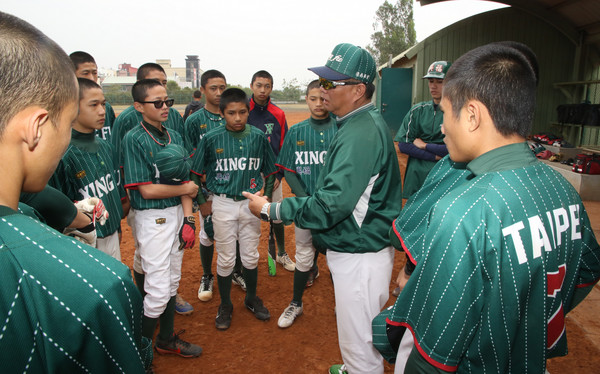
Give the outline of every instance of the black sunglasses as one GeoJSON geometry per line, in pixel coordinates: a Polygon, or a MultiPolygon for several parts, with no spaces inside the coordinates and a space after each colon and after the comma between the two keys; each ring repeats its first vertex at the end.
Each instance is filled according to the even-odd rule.
{"type": "Polygon", "coordinates": [[[140,103],[147,104],[145,103],[149,103],[153,104],[156,109],[161,109],[163,106],[163,104],[167,106],[168,107],[172,107],[174,104],[174,99],[168,99],[166,100],[146,101],[140,101],[140,103]]]}
{"type": "Polygon", "coordinates": [[[333,89],[338,86],[353,85],[363,84],[361,83],[363,82],[349,81],[331,81],[324,78],[320,78],[319,80],[320,86],[327,90],[333,89]]]}

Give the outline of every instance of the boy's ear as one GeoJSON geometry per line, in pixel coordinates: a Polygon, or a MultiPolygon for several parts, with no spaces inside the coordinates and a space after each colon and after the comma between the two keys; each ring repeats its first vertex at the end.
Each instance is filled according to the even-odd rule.
{"type": "Polygon", "coordinates": [[[26,117],[26,126],[24,136],[24,140],[28,145],[30,151],[34,150],[38,144],[41,138],[42,134],[42,126],[47,125],[47,124],[51,125],[49,117],[48,111],[42,108],[36,107],[25,109],[29,112],[25,113],[26,117]]]}
{"type": "Polygon", "coordinates": [[[138,112],[143,113],[143,104],[138,102],[134,102],[134,110],[135,108],[138,112]]]}

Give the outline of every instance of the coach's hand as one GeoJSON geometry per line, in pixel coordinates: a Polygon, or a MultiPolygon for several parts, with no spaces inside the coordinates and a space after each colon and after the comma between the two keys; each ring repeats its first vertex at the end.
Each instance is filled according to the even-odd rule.
{"type": "Polygon", "coordinates": [[[268,203],[268,200],[262,196],[262,192],[260,191],[255,194],[253,194],[245,191],[241,193],[245,197],[250,200],[249,203],[249,209],[256,217],[260,218],[260,213],[264,204],[268,203]]]}
{"type": "Polygon", "coordinates": [[[185,217],[181,228],[179,234],[180,245],[179,250],[183,249],[192,248],[195,242],[195,216],[188,216],[190,217],[185,217]]]}

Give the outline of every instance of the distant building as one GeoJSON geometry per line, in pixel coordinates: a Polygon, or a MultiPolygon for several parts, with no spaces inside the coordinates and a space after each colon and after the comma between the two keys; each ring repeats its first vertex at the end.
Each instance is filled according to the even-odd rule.
{"type": "Polygon", "coordinates": [[[171,59],[157,59],[156,63],[163,67],[167,76],[167,80],[171,80],[176,82],[181,87],[191,87],[186,78],[186,68],[182,67],[171,67],[171,59]]]}
{"type": "Polygon", "coordinates": [[[138,69],[131,66],[132,65],[128,63],[119,64],[119,65],[117,73],[117,76],[136,76],[137,72],[138,69]]]}
{"type": "Polygon", "coordinates": [[[200,59],[199,61],[198,55],[187,55],[186,58],[186,74],[185,72],[186,81],[191,83],[192,88],[196,88],[200,87],[200,77],[203,72],[199,66],[200,59]]]}

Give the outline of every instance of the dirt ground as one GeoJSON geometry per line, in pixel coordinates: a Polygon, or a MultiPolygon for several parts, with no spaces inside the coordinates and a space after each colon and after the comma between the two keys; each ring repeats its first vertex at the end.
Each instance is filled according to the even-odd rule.
{"type": "MultiPolygon", "coordinates": [[[[332,364],[342,363],[341,355],[338,347],[332,283],[324,255],[318,258],[320,276],[304,295],[304,312],[289,329],[280,329],[277,325],[277,320],[292,298],[293,273],[287,271],[278,264],[276,277],[267,276],[267,224],[263,222],[261,242],[259,246],[260,257],[259,264],[258,294],[271,314],[271,319],[265,322],[259,321],[243,306],[244,293],[238,286],[232,286],[232,298],[234,309],[231,327],[225,331],[218,331],[214,324],[219,302],[218,287],[215,281],[212,301],[204,302],[198,301],[197,292],[202,272],[197,239],[193,249],[186,250],[183,261],[182,276],[179,292],[196,310],[189,316],[175,315],[175,331],[185,329],[182,339],[201,345],[204,351],[200,358],[186,359],[170,355],[154,355],[155,372],[160,374],[175,373],[325,373],[332,364]]],[[[597,373],[600,366],[600,340],[593,341],[590,337],[597,339],[600,326],[591,326],[597,329],[591,332],[588,324],[582,324],[580,319],[572,318],[570,314],[567,318],[567,325],[570,353],[567,357],[550,360],[548,368],[551,373],[597,373]]],[[[133,243],[129,227],[123,219],[122,259],[131,268],[133,259],[133,243]]],[[[285,107],[288,124],[294,124],[308,118],[308,112],[305,106],[285,107]]],[[[295,252],[293,225],[286,228],[286,250],[293,260],[295,252]]],[[[595,212],[596,218],[591,214],[595,230],[600,226],[600,203],[586,203],[586,209],[595,212]]],[[[396,251],[393,279],[403,266],[406,256],[396,251]]],[[[593,303],[586,300],[575,312],[582,307],[597,316],[598,300],[593,303]]],[[[405,167],[406,157],[399,155],[402,173],[405,167]]],[[[393,373],[393,365],[386,364],[384,373],[393,373]]],[[[284,183],[284,197],[291,196],[289,187],[284,183]]],[[[216,274],[216,252],[212,272],[216,274]]],[[[392,295],[387,304],[393,303],[395,299],[392,295]]],[[[395,286],[390,283],[390,294],[395,286]]]]}

